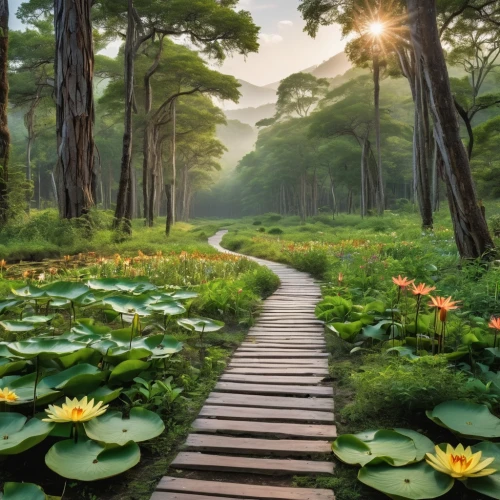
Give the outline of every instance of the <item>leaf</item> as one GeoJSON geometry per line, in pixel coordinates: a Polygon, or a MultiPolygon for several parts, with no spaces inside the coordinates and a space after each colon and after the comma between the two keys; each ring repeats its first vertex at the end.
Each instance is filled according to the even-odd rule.
{"type": "Polygon", "coordinates": [[[40,486],[30,483],[22,483],[6,482],[4,486],[4,495],[0,497],[1,500],[46,500],[46,496],[43,490],[40,486]]]}
{"type": "Polygon", "coordinates": [[[148,316],[152,313],[147,308],[152,301],[151,297],[143,296],[130,297],[128,296],[113,296],[105,298],[102,302],[106,305],[110,306],[113,310],[121,314],[133,315],[137,314],[140,316],[148,316]]]}
{"type": "Polygon", "coordinates": [[[105,278],[99,279],[89,280],[87,284],[91,289],[105,291],[109,292],[114,291],[119,291],[133,293],[143,293],[147,291],[152,291],[157,290],[157,287],[148,281],[140,280],[135,280],[124,278],[105,278]]]}
{"type": "Polygon", "coordinates": [[[178,324],[186,329],[192,331],[208,333],[209,332],[213,332],[221,330],[224,326],[224,322],[214,320],[207,318],[185,318],[177,320],[178,324]]]}
{"type": "Polygon", "coordinates": [[[419,461],[424,460],[426,453],[434,453],[435,449],[434,443],[428,438],[424,435],[420,433],[410,429],[399,428],[395,428],[394,431],[398,433],[406,436],[412,439],[415,445],[417,452],[416,460],[419,461]]]}
{"type": "Polygon", "coordinates": [[[362,333],[363,337],[369,338],[373,338],[379,340],[387,340],[388,337],[386,329],[384,327],[392,323],[392,320],[383,320],[376,324],[377,325],[372,325],[366,326],[362,329],[362,333]]]}
{"type": "Polygon", "coordinates": [[[28,341],[15,342],[7,345],[9,351],[18,356],[27,359],[32,359],[38,356],[42,359],[52,359],[78,351],[80,349],[86,348],[86,344],[77,342],[73,342],[62,339],[51,339],[35,338],[28,341]]]}
{"type": "MultiPolygon", "coordinates": [[[[24,376],[7,376],[1,379],[0,380],[0,388],[8,387],[9,389],[14,391],[19,398],[14,404],[17,405],[32,403],[33,399],[36,373],[32,373],[24,376]]],[[[54,401],[60,397],[61,393],[45,387],[38,385],[36,392],[37,397],[36,406],[42,406],[54,401]]]]}
{"type": "Polygon", "coordinates": [[[48,436],[54,425],[34,418],[28,421],[26,416],[16,413],[0,413],[0,447],[0,455],[14,455],[19,454],[31,448],[41,442],[48,436]]]}
{"type": "Polygon", "coordinates": [[[113,401],[119,397],[123,389],[122,387],[115,389],[114,390],[106,386],[102,386],[92,392],[88,394],[88,401],[93,399],[96,403],[102,401],[104,405],[113,401]]]}
{"type": "Polygon", "coordinates": [[[6,311],[7,311],[16,306],[22,303],[22,301],[21,300],[11,299],[6,299],[8,300],[4,300],[0,301],[0,314],[2,314],[6,311]]]}
{"type": "Polygon", "coordinates": [[[11,373],[19,372],[26,366],[27,362],[23,360],[19,361],[13,361],[7,358],[0,358],[0,378],[11,373]]]}
{"type": "Polygon", "coordinates": [[[178,303],[174,301],[163,301],[148,305],[148,309],[153,311],[163,313],[164,316],[169,316],[185,314],[186,310],[183,306],[178,303]]]}
{"type": "Polygon", "coordinates": [[[124,419],[121,412],[113,411],[108,411],[107,413],[84,424],[85,430],[88,437],[96,441],[111,444],[124,445],[129,441],[140,442],[149,440],[158,436],[164,431],[165,427],[163,422],[157,414],[142,408],[132,408],[129,418],[124,419]]]}
{"type": "Polygon", "coordinates": [[[144,371],[148,369],[151,363],[138,360],[128,360],[121,363],[114,368],[111,373],[109,380],[109,384],[120,384],[123,382],[130,382],[137,376],[144,371]]]}
{"type": "Polygon", "coordinates": [[[352,343],[356,337],[361,331],[363,327],[363,323],[360,321],[349,323],[334,323],[331,325],[327,325],[328,328],[336,333],[340,337],[348,342],[352,343]]]}
{"type": "Polygon", "coordinates": [[[431,411],[426,412],[427,416],[439,426],[444,427],[461,436],[479,439],[478,440],[500,438],[500,419],[491,414],[487,406],[463,401],[447,401],[437,406],[431,411]]]}
{"type": "Polygon", "coordinates": [[[440,473],[435,470],[425,462],[421,462],[403,467],[395,468],[387,464],[383,464],[372,466],[366,466],[361,469],[358,474],[358,478],[362,483],[379,491],[396,500],[423,500],[436,498],[445,494],[450,491],[454,484],[454,479],[448,475],[440,473]]]}
{"type": "Polygon", "coordinates": [[[140,460],[140,451],[137,443],[129,442],[124,446],[118,447],[107,447],[89,440],[84,440],[76,443],[72,440],[66,440],[57,443],[49,450],[45,458],[46,465],[52,470],[63,477],[81,481],[95,481],[118,475],[135,466],[140,460]]]}
{"type": "Polygon", "coordinates": [[[496,470],[497,472],[489,476],[479,478],[467,479],[463,484],[469,489],[488,496],[495,499],[500,499],[500,445],[485,441],[478,444],[472,447],[472,451],[475,453],[481,451],[482,455],[481,460],[493,457],[496,459],[488,467],[496,470]]]}
{"type": "Polygon", "coordinates": [[[96,389],[107,377],[109,372],[105,371],[100,371],[97,367],[87,364],[82,363],[53,375],[43,378],[39,383],[41,387],[45,387],[62,391],[64,395],[72,397],[86,394],[96,389]]]}
{"type": "Polygon", "coordinates": [[[46,295],[50,297],[75,301],[75,300],[89,292],[89,287],[79,282],[60,281],[49,284],[42,288],[46,295]]]}

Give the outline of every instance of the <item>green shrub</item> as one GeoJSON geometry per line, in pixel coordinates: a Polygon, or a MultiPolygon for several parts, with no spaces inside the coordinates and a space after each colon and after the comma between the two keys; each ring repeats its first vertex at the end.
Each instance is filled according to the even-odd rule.
{"type": "Polygon", "coordinates": [[[496,237],[500,237],[500,215],[495,215],[491,217],[490,216],[489,223],[490,229],[494,234],[496,237]]]}
{"type": "Polygon", "coordinates": [[[293,267],[300,271],[306,272],[317,278],[323,278],[328,269],[329,263],[328,255],[324,250],[318,249],[311,249],[304,252],[290,252],[290,262],[293,267]]]}
{"type": "Polygon", "coordinates": [[[258,220],[257,220],[253,222],[253,225],[256,226],[262,225],[262,221],[258,220]]]}
{"type": "Polygon", "coordinates": [[[464,399],[470,396],[469,392],[466,386],[467,376],[450,368],[447,359],[440,356],[433,357],[429,356],[420,358],[412,361],[405,358],[388,358],[387,356],[373,355],[367,359],[361,371],[351,375],[351,381],[355,394],[355,401],[345,407],[342,413],[344,417],[354,421],[368,420],[375,416],[381,419],[392,419],[396,425],[398,420],[410,418],[414,415],[433,408],[444,401],[464,399]]]}
{"type": "Polygon", "coordinates": [[[276,235],[280,235],[284,233],[285,232],[281,229],[277,227],[275,227],[268,230],[268,234],[276,235]]]}
{"type": "Polygon", "coordinates": [[[270,222],[277,222],[281,220],[282,218],[283,217],[279,214],[269,214],[267,217],[267,221],[270,222]]]}
{"type": "Polygon", "coordinates": [[[258,228],[258,232],[265,233],[266,231],[267,230],[263,227],[259,227],[261,228],[258,228]]]}
{"type": "Polygon", "coordinates": [[[271,270],[265,267],[260,267],[254,271],[246,273],[243,275],[242,279],[247,287],[253,290],[256,294],[261,296],[262,298],[266,298],[271,295],[280,286],[280,280],[271,270]]]}

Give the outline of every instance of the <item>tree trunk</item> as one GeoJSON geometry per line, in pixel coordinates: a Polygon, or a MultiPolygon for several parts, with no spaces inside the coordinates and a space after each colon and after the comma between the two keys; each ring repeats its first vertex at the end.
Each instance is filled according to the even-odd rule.
{"type": "Polygon", "coordinates": [[[436,17],[436,0],[407,0],[411,38],[417,61],[421,62],[430,97],[430,102],[434,123],[434,133],[444,164],[444,175],[457,246],[461,257],[474,259],[483,257],[493,249],[494,245],[485,220],[481,212],[474,187],[467,153],[462,142],[444,56],[438,32],[436,17]]]}
{"type": "Polygon", "coordinates": [[[57,181],[60,216],[66,218],[79,217],[88,212],[95,202],[96,194],[96,177],[94,167],[94,155],[95,151],[93,131],[94,121],[93,79],[94,65],[93,40],[91,18],[91,3],[87,0],[54,0],[54,18],[56,45],[55,74],[56,122],[58,156],[57,173],[57,181]]]}
{"type": "Polygon", "coordinates": [[[385,196],[384,192],[383,169],[382,165],[381,142],[380,103],[380,65],[378,49],[374,48],[373,57],[373,67],[374,89],[375,121],[376,142],[377,152],[377,176],[378,192],[377,207],[379,215],[383,215],[385,210],[385,196]]]}
{"type": "Polygon", "coordinates": [[[434,140],[434,148],[432,166],[432,208],[433,212],[439,211],[439,185],[438,164],[438,157],[439,156],[437,144],[434,140]]]}
{"type": "Polygon", "coordinates": [[[0,0],[0,226],[4,225],[7,221],[9,212],[8,195],[8,168],[10,148],[10,134],[8,126],[8,118],[7,114],[9,86],[8,83],[8,58],[9,16],[9,7],[8,0],[0,0]]]}
{"type": "Polygon", "coordinates": [[[128,0],[128,24],[126,38],[124,58],[125,66],[124,72],[125,96],[124,130],[122,152],[120,179],[115,212],[114,224],[114,228],[122,230],[131,235],[132,229],[131,221],[132,217],[132,175],[133,131],[134,87],[135,51],[135,47],[137,35],[137,31],[133,13],[133,0],[128,0]]]}
{"type": "Polygon", "coordinates": [[[165,191],[167,202],[166,226],[166,236],[168,237],[170,234],[171,228],[173,224],[173,211],[172,194],[173,188],[171,184],[167,184],[166,186],[165,184],[165,191]]]}
{"type": "Polygon", "coordinates": [[[456,109],[463,121],[466,127],[469,138],[467,149],[468,156],[469,160],[473,157],[472,156],[474,145],[474,134],[472,125],[470,117],[466,111],[455,99],[454,104],[456,109]]]}

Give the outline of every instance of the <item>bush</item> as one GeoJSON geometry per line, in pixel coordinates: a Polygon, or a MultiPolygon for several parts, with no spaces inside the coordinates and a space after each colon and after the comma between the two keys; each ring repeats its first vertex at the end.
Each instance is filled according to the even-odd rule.
{"type": "Polygon", "coordinates": [[[261,228],[258,228],[258,232],[265,233],[266,231],[267,230],[263,227],[259,227],[261,228]]]}
{"type": "Polygon", "coordinates": [[[290,262],[293,267],[300,271],[306,272],[317,278],[323,278],[328,269],[328,265],[329,261],[326,253],[324,250],[316,249],[311,249],[307,251],[291,252],[290,255],[290,262]]]}
{"type": "Polygon", "coordinates": [[[362,372],[351,374],[351,381],[355,394],[355,401],[347,406],[342,412],[343,416],[352,420],[368,420],[375,415],[381,419],[389,418],[395,422],[408,419],[416,413],[431,409],[444,401],[466,399],[469,395],[466,386],[467,376],[450,368],[447,359],[441,356],[437,357],[426,356],[415,360],[409,360],[405,358],[392,358],[388,361],[387,356],[373,355],[367,361],[362,372]]]}
{"type": "Polygon", "coordinates": [[[495,215],[491,217],[490,216],[489,223],[490,229],[496,237],[500,237],[500,215],[495,215]]]}
{"type": "Polygon", "coordinates": [[[283,217],[279,214],[269,214],[267,217],[267,221],[270,222],[277,222],[281,220],[282,218],[283,217]]]}
{"type": "Polygon", "coordinates": [[[273,294],[280,284],[279,278],[269,269],[265,267],[260,267],[254,271],[249,272],[243,275],[242,279],[245,283],[245,285],[263,298],[266,298],[273,294]]]}
{"type": "Polygon", "coordinates": [[[280,235],[284,233],[285,232],[281,229],[277,227],[275,227],[268,230],[268,234],[276,235],[280,235]]]}
{"type": "Polygon", "coordinates": [[[253,225],[256,226],[262,225],[262,221],[258,220],[257,220],[253,222],[253,225]]]}

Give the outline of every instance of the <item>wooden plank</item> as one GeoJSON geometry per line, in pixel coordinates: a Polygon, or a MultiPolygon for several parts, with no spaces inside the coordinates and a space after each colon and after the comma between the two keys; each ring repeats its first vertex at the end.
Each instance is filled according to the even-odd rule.
{"type": "Polygon", "coordinates": [[[240,345],[240,350],[247,349],[278,349],[313,350],[323,352],[325,345],[317,344],[309,344],[305,343],[299,344],[290,344],[284,341],[280,343],[278,342],[271,343],[249,342],[245,342],[240,345]]]}
{"type": "Polygon", "coordinates": [[[199,494],[201,495],[187,493],[163,492],[155,491],[149,500],[221,500],[222,497],[225,500],[241,500],[234,497],[230,497],[210,496],[199,494]]]}
{"type": "Polygon", "coordinates": [[[275,344],[273,346],[252,344],[248,345],[242,345],[238,348],[238,352],[259,352],[264,351],[281,352],[283,351],[295,353],[306,352],[311,353],[324,353],[325,349],[320,346],[297,346],[289,345],[285,343],[275,344]]]}
{"type": "Polygon", "coordinates": [[[248,351],[244,351],[240,352],[239,350],[234,353],[234,358],[243,358],[247,357],[258,358],[328,358],[330,354],[321,352],[307,352],[301,351],[296,353],[290,352],[286,350],[271,350],[264,352],[256,350],[248,351]]]}
{"type": "Polygon", "coordinates": [[[268,363],[266,358],[257,363],[247,363],[243,361],[234,361],[229,364],[228,369],[244,368],[257,369],[274,369],[278,370],[291,369],[309,369],[328,370],[328,366],[326,363],[322,364],[306,363],[307,364],[299,363],[294,363],[294,360],[291,360],[287,363],[278,364],[272,363],[268,363]]]}
{"type": "Polygon", "coordinates": [[[281,409],[246,408],[227,406],[207,405],[202,408],[198,417],[209,418],[213,417],[218,418],[224,418],[236,420],[283,421],[306,422],[322,422],[333,423],[334,417],[333,413],[321,411],[281,409]]]}
{"type": "Polygon", "coordinates": [[[261,358],[253,357],[251,358],[234,358],[231,362],[231,364],[236,363],[263,363],[284,364],[288,364],[292,363],[297,364],[302,364],[312,366],[328,366],[328,361],[324,358],[321,359],[317,358],[293,358],[292,360],[285,358],[261,358]]]}
{"type": "Polygon", "coordinates": [[[249,344],[266,345],[276,343],[281,343],[285,342],[289,345],[301,345],[305,344],[315,346],[326,346],[326,342],[318,338],[298,337],[300,338],[289,337],[283,336],[285,337],[261,336],[252,336],[246,338],[244,344],[249,344]]]}
{"type": "Polygon", "coordinates": [[[216,481],[203,481],[169,477],[163,477],[157,487],[157,491],[161,491],[191,493],[199,493],[207,495],[213,495],[221,497],[232,497],[250,499],[275,500],[335,500],[332,490],[305,488],[292,488],[276,487],[231,483],[224,483],[216,481]]]}
{"type": "Polygon", "coordinates": [[[292,367],[281,368],[267,367],[231,367],[228,368],[228,373],[256,375],[321,375],[326,378],[329,374],[329,370],[327,368],[317,367],[305,367],[300,368],[292,365],[292,367]]]}
{"type": "Polygon", "coordinates": [[[187,439],[184,447],[188,450],[236,454],[261,455],[308,456],[318,454],[331,454],[331,443],[327,441],[315,440],[293,440],[261,439],[241,437],[232,437],[215,435],[197,434],[190,434],[187,439]]]}
{"type": "Polygon", "coordinates": [[[285,437],[319,439],[332,439],[337,437],[336,426],[332,425],[305,424],[285,423],[273,423],[233,420],[204,419],[200,418],[194,421],[193,428],[197,432],[215,432],[242,434],[262,435],[277,437],[285,437]]]}
{"type": "Polygon", "coordinates": [[[225,373],[219,378],[222,382],[239,382],[251,384],[267,384],[271,385],[276,384],[280,384],[311,385],[315,385],[319,384],[323,381],[324,377],[319,376],[281,376],[251,375],[237,374],[231,372],[225,373]]]}
{"type": "Polygon", "coordinates": [[[175,468],[218,471],[248,473],[274,475],[289,475],[298,474],[302,475],[333,474],[333,463],[316,461],[300,460],[239,457],[231,456],[215,455],[193,452],[180,452],[170,466],[175,468]]]}
{"type": "Polygon", "coordinates": [[[230,392],[246,394],[258,394],[267,395],[271,394],[280,395],[297,395],[323,397],[333,397],[333,390],[331,387],[309,386],[286,385],[251,384],[232,382],[218,382],[216,386],[216,391],[226,392],[230,392]]]}

